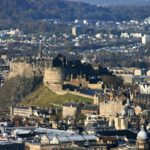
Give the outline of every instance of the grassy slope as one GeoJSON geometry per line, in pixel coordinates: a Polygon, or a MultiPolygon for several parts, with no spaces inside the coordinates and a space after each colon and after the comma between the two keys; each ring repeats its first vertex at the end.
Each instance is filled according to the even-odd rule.
{"type": "Polygon", "coordinates": [[[27,97],[25,99],[21,104],[24,105],[33,105],[45,107],[54,106],[60,106],[66,102],[71,101],[82,102],[80,101],[85,102],[92,102],[92,99],[86,98],[80,96],[74,95],[69,93],[64,95],[58,95],[48,89],[47,87],[42,86],[37,89],[37,90],[32,93],[27,97]]]}

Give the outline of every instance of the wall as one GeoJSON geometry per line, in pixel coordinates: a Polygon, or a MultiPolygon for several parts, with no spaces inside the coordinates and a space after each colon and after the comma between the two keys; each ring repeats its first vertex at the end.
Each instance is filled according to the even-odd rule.
{"type": "Polygon", "coordinates": [[[80,92],[69,91],[69,93],[80,96],[87,98],[94,99],[94,96],[92,96],[80,93],[80,92]]]}
{"type": "Polygon", "coordinates": [[[35,75],[38,76],[43,74],[43,72],[42,68],[37,67],[39,66],[34,66],[31,64],[27,63],[24,61],[20,61],[18,62],[11,62],[10,65],[10,71],[7,76],[6,79],[10,79],[17,76],[17,75],[22,76],[28,77],[29,78],[35,75]]]}

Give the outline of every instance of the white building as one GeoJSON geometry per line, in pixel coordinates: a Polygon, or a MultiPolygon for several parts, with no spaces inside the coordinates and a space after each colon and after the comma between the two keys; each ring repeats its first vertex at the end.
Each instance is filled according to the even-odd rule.
{"type": "Polygon", "coordinates": [[[102,37],[103,36],[99,33],[94,36],[98,39],[101,39],[102,37]]]}
{"type": "Polygon", "coordinates": [[[124,32],[125,33],[121,33],[120,37],[123,38],[130,38],[130,35],[128,33],[124,32]]]}
{"type": "Polygon", "coordinates": [[[76,36],[77,34],[77,29],[75,25],[73,28],[72,26],[72,35],[76,36]]]}
{"type": "Polygon", "coordinates": [[[85,125],[86,125],[90,123],[94,123],[98,121],[104,120],[104,117],[99,116],[101,115],[88,114],[86,116],[85,123],[84,121],[85,125]]]}
{"type": "Polygon", "coordinates": [[[150,35],[146,35],[146,33],[142,38],[142,44],[146,45],[146,44],[150,43],[150,35]]]}
{"type": "Polygon", "coordinates": [[[144,94],[150,94],[150,83],[142,83],[139,85],[140,91],[143,95],[144,94]]]}
{"type": "Polygon", "coordinates": [[[73,26],[72,29],[72,35],[75,36],[79,35],[81,32],[81,27],[79,26],[73,26]]]}
{"type": "Polygon", "coordinates": [[[135,38],[142,38],[142,33],[132,33],[129,35],[135,38]]]}
{"type": "Polygon", "coordinates": [[[83,24],[86,25],[88,25],[88,21],[87,20],[83,20],[83,24]]]}
{"type": "Polygon", "coordinates": [[[6,33],[8,34],[6,35],[15,36],[19,36],[23,34],[22,31],[21,31],[18,29],[14,30],[12,29],[6,33]]]}
{"type": "Polygon", "coordinates": [[[142,74],[142,70],[140,69],[135,69],[134,72],[134,76],[141,76],[142,74]]]}

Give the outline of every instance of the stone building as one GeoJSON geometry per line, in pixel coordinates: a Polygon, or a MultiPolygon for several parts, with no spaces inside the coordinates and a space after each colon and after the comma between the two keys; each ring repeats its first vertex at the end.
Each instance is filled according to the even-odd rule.
{"type": "Polygon", "coordinates": [[[15,116],[28,117],[33,115],[34,116],[50,117],[52,115],[56,115],[58,113],[57,110],[58,109],[54,109],[50,108],[52,109],[44,108],[39,108],[32,106],[28,107],[16,106],[11,106],[10,109],[10,116],[13,116],[11,117],[15,116]]]}
{"type": "Polygon", "coordinates": [[[90,114],[99,114],[99,107],[97,105],[93,105],[85,104],[81,109],[81,113],[85,115],[90,114]]]}
{"type": "Polygon", "coordinates": [[[16,107],[12,106],[10,108],[10,116],[15,116],[28,117],[31,115],[32,115],[32,107],[22,107],[14,106],[16,107]]]}
{"type": "Polygon", "coordinates": [[[120,130],[128,129],[128,119],[126,118],[122,118],[116,117],[114,120],[115,129],[120,130]]]}
{"type": "Polygon", "coordinates": [[[69,102],[71,103],[65,103],[63,106],[62,116],[63,118],[70,117],[75,118],[77,115],[78,114],[80,113],[80,105],[77,103],[69,102]]]}
{"type": "Polygon", "coordinates": [[[101,116],[110,117],[115,117],[116,115],[117,114],[121,112],[122,109],[123,111],[124,105],[122,105],[122,101],[109,101],[107,102],[101,102],[99,107],[99,111],[101,116]]]}
{"type": "Polygon", "coordinates": [[[60,147],[56,145],[44,144],[30,143],[26,143],[25,148],[25,150],[47,150],[59,148],[60,147]]]}
{"type": "Polygon", "coordinates": [[[45,86],[46,86],[51,90],[55,92],[58,91],[62,91],[62,87],[64,80],[63,71],[61,69],[55,68],[49,68],[44,70],[44,75],[43,82],[45,86]]]}
{"type": "Polygon", "coordinates": [[[100,105],[101,103],[102,102],[111,100],[113,96],[112,96],[107,93],[103,94],[105,93],[98,93],[100,94],[95,94],[94,97],[94,105],[100,105]]]}

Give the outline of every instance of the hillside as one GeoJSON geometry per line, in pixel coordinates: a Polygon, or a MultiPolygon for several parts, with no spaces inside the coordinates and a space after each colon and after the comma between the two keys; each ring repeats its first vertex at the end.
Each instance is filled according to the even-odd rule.
{"type": "Polygon", "coordinates": [[[9,80],[5,81],[5,84],[1,87],[0,88],[0,109],[2,108],[6,108],[6,110],[9,106],[14,104],[14,105],[18,103],[27,96],[38,88],[42,83],[42,77],[38,77],[32,78],[34,77],[29,78],[21,76],[17,76],[13,78],[12,78],[9,80]]]}
{"type": "Polygon", "coordinates": [[[72,101],[79,102],[92,102],[92,99],[86,98],[79,96],[68,93],[64,95],[58,95],[49,90],[47,87],[41,86],[40,87],[24,99],[25,100],[21,102],[21,105],[28,105],[26,106],[33,105],[45,107],[54,106],[60,106],[64,104],[66,102],[72,101]]]}
{"type": "Polygon", "coordinates": [[[117,21],[136,19],[143,19],[150,16],[150,6],[130,6],[104,7],[100,7],[83,3],[80,3],[62,0],[0,0],[0,29],[14,27],[20,27],[20,29],[23,25],[27,27],[26,23],[27,24],[29,24],[29,29],[34,24],[35,26],[35,23],[40,23],[37,21],[45,19],[60,19],[65,20],[84,19],[88,19],[109,20],[119,20],[117,21]]]}
{"type": "Polygon", "coordinates": [[[12,0],[0,0],[0,19],[4,19],[13,21],[17,22],[24,21],[42,19],[48,19],[53,18],[57,19],[70,20],[78,18],[84,18],[91,17],[91,18],[100,16],[102,13],[110,11],[106,8],[100,8],[100,9],[94,6],[89,6],[91,5],[81,3],[69,2],[62,0],[12,0]],[[92,15],[93,12],[95,12],[98,11],[100,15],[96,16],[92,15]]]}
{"type": "Polygon", "coordinates": [[[29,105],[46,106],[59,105],[59,106],[68,101],[75,101],[82,102],[80,101],[87,102],[92,102],[92,99],[90,99],[78,96],[72,94],[58,95],[54,93],[47,88],[43,86],[42,85],[42,77],[38,77],[32,78],[34,77],[29,78],[22,76],[17,76],[13,78],[10,78],[12,79],[6,81],[4,85],[1,87],[0,88],[0,109],[2,108],[7,109],[9,106],[18,104],[29,105]]]}

